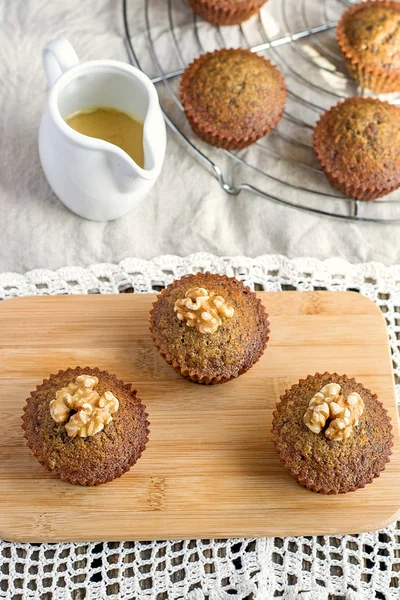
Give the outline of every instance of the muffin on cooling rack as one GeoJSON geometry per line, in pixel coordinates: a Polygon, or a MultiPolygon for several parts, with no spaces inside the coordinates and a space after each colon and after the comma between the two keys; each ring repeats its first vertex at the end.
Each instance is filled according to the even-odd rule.
{"type": "Polygon", "coordinates": [[[258,12],[267,0],[188,0],[190,5],[196,14],[197,14],[205,20],[211,23],[219,26],[228,25],[238,25],[258,12]]]}
{"type": "Polygon", "coordinates": [[[272,436],[281,461],[298,483],[315,492],[326,494],[336,494],[354,491],[373,481],[384,470],[392,452],[393,440],[391,421],[386,411],[375,395],[362,385],[344,375],[325,373],[309,376],[285,392],[273,415],[272,436]]]}
{"type": "Polygon", "coordinates": [[[379,93],[400,91],[400,2],[387,0],[371,0],[350,6],[344,13],[337,27],[337,41],[351,75],[360,86],[379,93]]]}
{"type": "Polygon", "coordinates": [[[77,367],[52,375],[33,391],[24,408],[23,427],[28,446],[38,461],[56,476],[73,484],[86,485],[98,485],[119,477],[128,470],[140,457],[148,440],[148,423],[145,408],[132,388],[107,372],[97,369],[77,367]]]}
{"type": "Polygon", "coordinates": [[[180,98],[187,118],[193,130],[200,138],[214,146],[230,149],[236,149],[246,147],[267,134],[277,125],[283,114],[287,95],[284,79],[278,69],[266,59],[247,50],[239,49],[224,49],[202,55],[186,68],[180,81],[180,98]]]}
{"type": "Polygon", "coordinates": [[[234,278],[208,273],[196,273],[198,274],[185,276],[171,284],[161,292],[153,306],[150,317],[150,327],[153,340],[162,357],[182,375],[197,383],[208,384],[223,383],[246,372],[257,362],[264,351],[268,340],[269,330],[268,318],[263,305],[254,292],[234,278]]]}
{"type": "Polygon", "coordinates": [[[313,139],[315,152],[323,170],[330,183],[346,196],[361,200],[371,200],[388,194],[400,186],[400,108],[377,99],[358,97],[353,97],[341,102],[323,114],[315,127],[313,139]]]}

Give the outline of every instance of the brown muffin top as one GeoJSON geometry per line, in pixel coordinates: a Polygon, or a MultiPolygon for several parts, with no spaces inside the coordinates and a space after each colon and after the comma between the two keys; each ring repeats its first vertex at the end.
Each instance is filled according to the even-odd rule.
{"type": "Polygon", "coordinates": [[[208,273],[197,273],[199,274],[185,276],[169,285],[159,296],[151,312],[150,328],[156,345],[166,360],[181,371],[187,371],[193,378],[210,380],[216,377],[226,380],[236,377],[250,368],[260,357],[268,341],[269,324],[265,310],[261,302],[250,289],[234,278],[208,273]],[[228,305],[234,308],[233,317],[225,320],[214,334],[201,333],[194,327],[187,326],[185,322],[178,319],[174,308],[176,300],[184,298],[186,291],[195,287],[202,287],[223,297],[228,305]]]}
{"type": "Polygon", "coordinates": [[[378,476],[389,460],[393,443],[392,426],[386,411],[375,395],[354,380],[337,374],[324,373],[308,377],[285,392],[274,413],[272,432],[273,439],[281,459],[291,474],[304,486],[315,491],[325,493],[344,493],[361,488],[378,476]],[[359,393],[364,402],[364,411],[360,418],[358,425],[354,427],[352,435],[344,441],[333,441],[326,438],[323,431],[318,434],[312,432],[302,421],[311,399],[325,385],[332,382],[340,384],[345,397],[351,392],[359,393]]]}
{"type": "Polygon", "coordinates": [[[224,49],[203,55],[187,67],[181,79],[180,90],[181,99],[186,112],[190,114],[193,120],[201,124],[202,129],[218,132],[218,136],[240,140],[247,137],[256,137],[259,133],[274,127],[281,118],[286,100],[286,89],[284,80],[278,69],[264,58],[247,50],[237,49],[224,49]]]}
{"type": "Polygon", "coordinates": [[[361,187],[390,189],[400,185],[400,108],[376,99],[359,97],[353,97],[341,102],[322,115],[314,130],[314,148],[321,164],[330,174],[334,178],[349,181],[361,187]]]}
{"type": "Polygon", "coordinates": [[[78,367],[52,375],[33,391],[24,409],[23,424],[27,444],[39,462],[60,478],[83,485],[96,485],[119,477],[140,457],[147,441],[148,429],[145,408],[130,386],[120,381],[113,375],[95,368],[82,368],[78,367]],[[57,423],[52,417],[50,411],[50,403],[55,397],[56,391],[66,386],[78,376],[82,374],[96,376],[99,381],[95,389],[100,395],[109,390],[118,398],[119,408],[112,416],[112,421],[104,426],[103,430],[90,437],[69,437],[63,423],[57,423]]]}
{"type": "Polygon", "coordinates": [[[350,47],[359,61],[368,66],[382,68],[389,71],[400,71],[400,3],[393,1],[372,1],[355,5],[343,14],[342,21],[343,32],[350,47]]]}

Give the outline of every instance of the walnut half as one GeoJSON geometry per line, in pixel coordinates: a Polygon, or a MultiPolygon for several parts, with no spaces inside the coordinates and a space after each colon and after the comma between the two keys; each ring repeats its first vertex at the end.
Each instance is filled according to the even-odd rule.
{"type": "Polygon", "coordinates": [[[221,296],[216,296],[214,292],[208,291],[204,288],[190,288],[185,294],[185,298],[179,299],[175,302],[174,310],[177,314],[178,319],[185,322],[187,326],[196,328],[200,333],[209,334],[215,333],[222,324],[223,319],[233,318],[234,308],[227,305],[225,299],[221,296]]]}
{"type": "Polygon", "coordinates": [[[104,426],[112,421],[112,415],[119,409],[119,401],[110,391],[106,391],[101,397],[94,388],[98,383],[98,378],[87,375],[81,375],[65,387],[56,391],[56,398],[50,402],[50,412],[53,419],[58,423],[65,423],[65,427],[67,432],[70,437],[87,437],[92,436],[104,429],[104,426]],[[76,412],[70,417],[71,411],[76,412]]]}
{"type": "Polygon", "coordinates": [[[325,437],[331,440],[338,441],[342,441],[350,437],[355,426],[357,426],[364,409],[364,403],[360,395],[356,392],[352,392],[345,398],[341,393],[341,386],[336,383],[328,383],[312,398],[303,419],[306,426],[313,432],[318,434],[323,430],[329,419],[330,421],[324,432],[325,437]]]}

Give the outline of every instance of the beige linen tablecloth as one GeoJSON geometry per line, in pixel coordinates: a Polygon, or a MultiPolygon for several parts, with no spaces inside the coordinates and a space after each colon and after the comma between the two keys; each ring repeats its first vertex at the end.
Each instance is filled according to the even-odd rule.
{"type": "MultiPolygon", "coordinates": [[[[238,198],[226,195],[215,180],[198,164],[170,131],[168,137],[168,153],[162,175],[151,193],[131,214],[112,223],[87,222],[69,212],[51,192],[41,170],[37,148],[38,127],[47,92],[41,65],[41,48],[49,39],[62,35],[68,37],[82,60],[101,58],[127,59],[123,38],[120,2],[115,0],[64,0],[53,2],[43,0],[4,0],[0,5],[0,140],[1,150],[0,173],[0,271],[24,271],[40,267],[53,269],[68,265],[87,265],[100,262],[117,262],[129,256],[148,258],[163,254],[185,255],[197,251],[206,251],[221,255],[242,255],[253,256],[269,253],[280,253],[288,256],[343,257],[352,262],[377,260],[390,265],[400,260],[399,226],[390,226],[348,223],[298,212],[244,192],[238,198]]],[[[130,0],[131,13],[139,10],[143,0],[130,0]]],[[[271,6],[279,0],[270,0],[271,6]]]]}

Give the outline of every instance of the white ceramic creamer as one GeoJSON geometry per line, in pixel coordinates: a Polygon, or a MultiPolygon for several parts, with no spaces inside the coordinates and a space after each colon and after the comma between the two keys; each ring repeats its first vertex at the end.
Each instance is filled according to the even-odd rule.
{"type": "Polygon", "coordinates": [[[50,89],[48,100],[41,122],[39,134],[39,153],[44,172],[51,187],[60,200],[73,212],[84,218],[97,221],[113,220],[129,212],[150,190],[161,171],[166,149],[166,129],[156,90],[148,77],[139,70],[127,64],[112,60],[98,60],[81,63],[68,40],[61,38],[50,42],[43,48],[43,65],[50,89]],[[131,115],[143,123],[144,168],[139,167],[124,150],[106,141],[86,136],[72,129],[64,120],[76,112],[102,106],[114,108],[131,115]]]}

